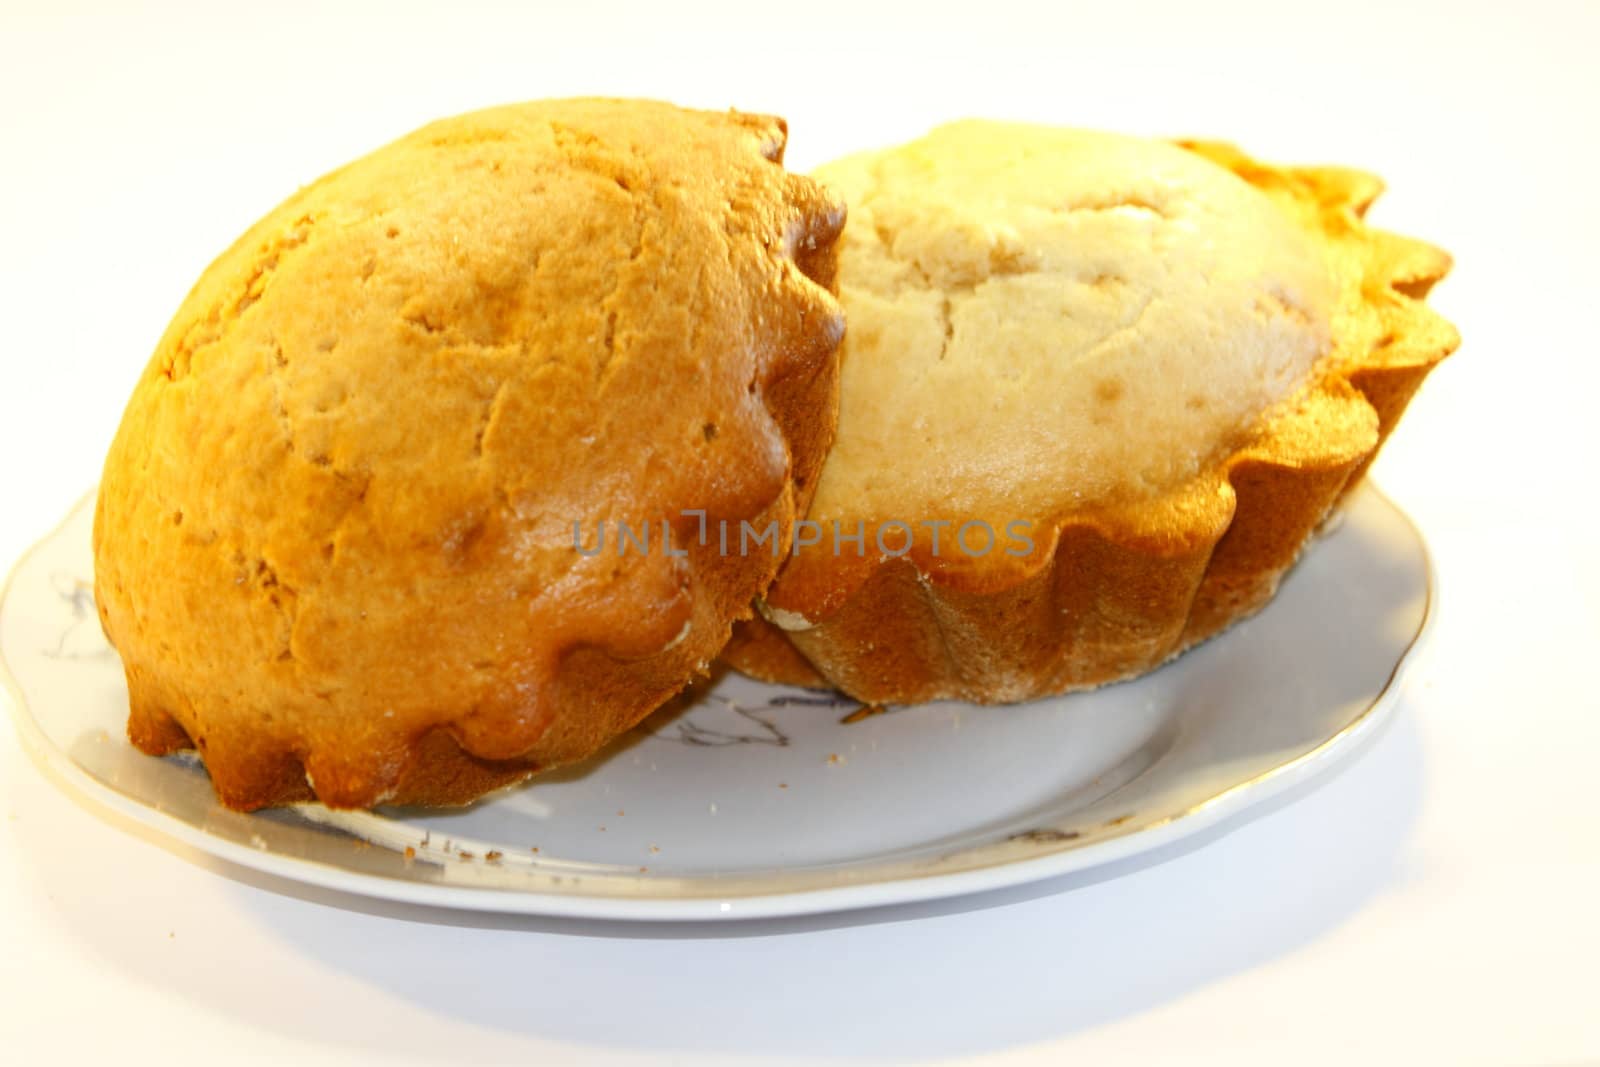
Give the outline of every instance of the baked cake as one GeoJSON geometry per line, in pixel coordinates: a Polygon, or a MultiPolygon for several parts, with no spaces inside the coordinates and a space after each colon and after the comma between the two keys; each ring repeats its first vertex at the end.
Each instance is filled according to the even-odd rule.
{"type": "Polygon", "coordinates": [[[864,702],[1017,701],[1102,684],[1145,672],[1266,604],[1304,544],[1366,468],[1427,372],[1458,343],[1455,331],[1420,301],[1450,263],[1435,247],[1368,228],[1360,218],[1381,187],[1373,176],[1337,167],[1268,167],[1225,145],[1154,140],[1040,126],[971,121],[944,126],[914,143],[839,160],[816,173],[851,204],[838,267],[848,322],[838,434],[809,512],[811,546],[796,553],[724,655],[735,667],[768,680],[835,687],[864,702]]]}
{"type": "Polygon", "coordinates": [[[834,429],[842,311],[830,291],[843,205],[814,181],[782,170],[785,125],[774,117],[690,111],[647,101],[565,100],[496,108],[434,123],[312,183],[265,216],[208,268],[176,314],[137,385],[107,459],[95,519],[96,596],[103,626],[125,663],[133,743],[150,754],[197,748],[224,803],[240,810],[315,798],[340,808],[390,803],[460,804],[538,770],[584,758],[677,692],[712,659],[778,567],[770,554],[724,555],[694,537],[702,518],[789,523],[802,512],[834,429]],[[655,532],[649,552],[574,551],[615,522],[655,532]]]}

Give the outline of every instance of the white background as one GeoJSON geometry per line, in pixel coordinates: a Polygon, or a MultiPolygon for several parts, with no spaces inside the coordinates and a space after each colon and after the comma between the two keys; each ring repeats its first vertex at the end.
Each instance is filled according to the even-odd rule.
{"type": "Polygon", "coordinates": [[[1599,577],[1592,497],[1599,454],[1600,154],[1596,148],[1600,4],[1223,3],[1016,7],[995,1],[890,9],[802,0],[785,4],[518,7],[256,4],[105,10],[5,4],[0,30],[0,563],[7,565],[91,486],[127,394],[169,316],[211,256],[298,184],[429,119],[491,103],[567,94],[645,95],[787,115],[795,169],[967,114],[1236,140],[1265,159],[1355,164],[1384,174],[1391,188],[1372,218],[1450,248],[1459,265],[1434,302],[1460,325],[1465,347],[1430,379],[1376,472],[1429,536],[1442,578],[1442,616],[1393,726],[1337,778],[1206,846],[1021,892],[949,904],[786,923],[679,929],[473,918],[380,906],[298,890],[146,841],[61,793],[0,729],[0,1046],[7,1061],[200,1062],[710,1062],[989,1059],[1004,1062],[1406,1062],[1544,1064],[1600,1061],[1599,577]]]}

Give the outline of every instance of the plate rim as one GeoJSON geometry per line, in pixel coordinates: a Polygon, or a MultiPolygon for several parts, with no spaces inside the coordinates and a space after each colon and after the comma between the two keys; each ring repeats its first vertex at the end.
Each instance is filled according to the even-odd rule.
{"type": "MultiPolygon", "coordinates": [[[[1369,477],[1351,491],[1371,494],[1409,529],[1423,564],[1424,600],[1421,618],[1379,691],[1353,719],[1311,749],[1155,821],[1080,844],[1064,842],[1060,848],[963,871],[915,874],[816,888],[691,897],[627,897],[531,891],[506,886],[452,885],[398,879],[353,871],[319,860],[292,856],[224,839],[119,791],[93,777],[52,743],[41,728],[10,666],[0,649],[0,684],[23,748],[43,772],[108,812],[127,818],[139,827],[229,863],[304,885],[396,903],[481,913],[646,922],[675,922],[779,918],[925,902],[1020,886],[1112,863],[1200,833],[1326,772],[1353,753],[1389,718],[1409,673],[1433,632],[1439,599],[1439,580],[1434,556],[1417,522],[1369,477]]],[[[98,486],[87,491],[15,560],[0,587],[0,611],[4,610],[19,572],[97,495],[98,486]]]]}

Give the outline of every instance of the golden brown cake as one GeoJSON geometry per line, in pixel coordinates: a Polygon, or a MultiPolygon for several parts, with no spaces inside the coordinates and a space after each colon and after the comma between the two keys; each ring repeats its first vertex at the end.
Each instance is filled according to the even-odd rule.
{"type": "Polygon", "coordinates": [[[724,556],[693,538],[699,508],[715,519],[788,522],[801,512],[834,429],[841,313],[830,289],[843,206],[812,181],[781,169],[786,128],[777,118],[689,111],[645,101],[569,100],[496,108],[432,124],[305,187],[253,227],[206,271],[175,316],[135,390],[106,462],[95,521],[96,591],[103,626],[126,666],[132,741],[150,754],[197,747],[224,802],[238,809],[316,798],[335,806],[462,803],[536,770],[583,758],[626,729],[702,672],[778,566],[769,555],[724,556]],[[657,549],[624,555],[575,552],[575,533],[621,521],[654,529],[657,549]],[[679,555],[660,549],[666,520],[679,555]]]}
{"type": "Polygon", "coordinates": [[[1170,143],[1084,131],[973,121],[945,126],[911,145],[846,158],[817,172],[852,206],[838,267],[851,332],[846,342],[839,430],[808,515],[816,544],[797,552],[723,655],[736,667],[768,680],[832,686],[872,704],[950,698],[1003,703],[1099,685],[1145,672],[1266,604],[1307,540],[1370,461],[1428,370],[1457,345],[1455,330],[1419,302],[1450,262],[1437,248],[1367,228],[1359,219],[1381,187],[1374,177],[1339,168],[1270,168],[1224,145],[1170,143]]]}

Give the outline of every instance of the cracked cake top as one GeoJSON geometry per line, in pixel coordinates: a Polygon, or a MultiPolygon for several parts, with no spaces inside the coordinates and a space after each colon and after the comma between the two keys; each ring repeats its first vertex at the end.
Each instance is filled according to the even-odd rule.
{"type": "Polygon", "coordinates": [[[769,555],[575,552],[573,526],[670,524],[681,546],[698,521],[681,513],[787,522],[804,501],[832,432],[841,311],[828,290],[843,207],[813,182],[781,169],[785,129],[777,118],[689,111],[648,101],[562,100],[495,108],[434,123],[305,187],[251,228],[206,271],[177,313],[137,386],[107,460],[96,519],[96,588],[104,626],[128,670],[134,740],[151,752],[197,746],[224,800],[240,808],[317,796],[333,805],[364,806],[386,799],[457,803],[534,769],[582,757],[647,713],[704,667],[778,565],[769,555]]]}
{"type": "Polygon", "coordinates": [[[1190,476],[1233,444],[1253,420],[1296,387],[1330,343],[1331,282],[1312,242],[1266,195],[1221,166],[1172,144],[1116,134],[974,120],[945,125],[911,144],[847,157],[815,172],[851,204],[851,222],[840,244],[841,292],[849,317],[838,439],[826,465],[809,518],[828,523],[932,520],[1047,520],[1070,508],[1159,491],[1190,476]]]}

